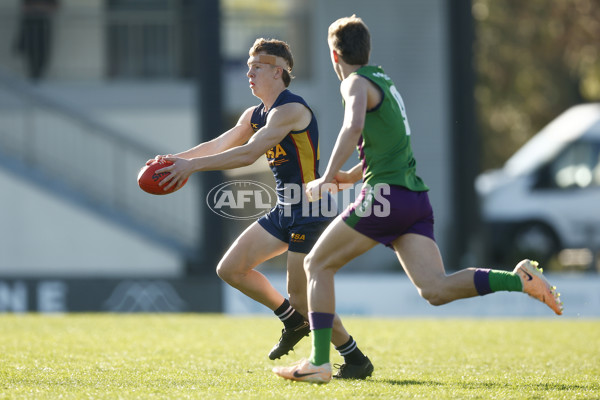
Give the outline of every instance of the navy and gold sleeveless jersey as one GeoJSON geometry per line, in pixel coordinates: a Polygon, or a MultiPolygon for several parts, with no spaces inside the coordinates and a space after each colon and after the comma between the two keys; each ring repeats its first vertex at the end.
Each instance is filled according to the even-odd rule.
{"type": "MultiPolygon", "coordinates": [[[[316,119],[312,111],[303,98],[286,89],[280,94],[271,108],[271,110],[279,106],[290,103],[299,103],[305,106],[311,113],[312,117],[308,126],[302,130],[289,132],[281,142],[266,152],[266,157],[275,178],[279,204],[290,204],[291,200],[285,196],[290,193],[284,190],[286,185],[293,184],[300,188],[304,197],[303,185],[320,177],[318,172],[319,162],[319,155],[318,128],[316,119]]],[[[255,132],[266,125],[267,118],[270,111],[266,111],[262,103],[254,109],[251,119],[252,128],[255,132]]]]}

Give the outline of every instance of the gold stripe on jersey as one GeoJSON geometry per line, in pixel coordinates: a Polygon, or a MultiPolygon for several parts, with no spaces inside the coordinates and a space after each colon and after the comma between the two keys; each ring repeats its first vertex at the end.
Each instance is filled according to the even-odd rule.
{"type": "Polygon", "coordinates": [[[315,150],[308,131],[303,132],[295,133],[290,134],[296,148],[302,176],[302,182],[306,183],[316,179],[315,172],[316,169],[315,164],[318,157],[318,150],[315,156],[315,150]]]}

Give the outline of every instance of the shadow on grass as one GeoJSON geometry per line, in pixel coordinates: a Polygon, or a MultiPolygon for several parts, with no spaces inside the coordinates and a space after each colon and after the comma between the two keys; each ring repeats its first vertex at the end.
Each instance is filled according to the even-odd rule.
{"type": "Polygon", "coordinates": [[[576,384],[569,384],[557,382],[525,383],[518,383],[514,384],[503,382],[464,382],[459,384],[462,388],[469,389],[479,389],[483,388],[488,389],[513,388],[552,391],[561,391],[584,390],[593,389],[594,385],[576,384]]]}
{"type": "Polygon", "coordinates": [[[416,380],[406,379],[402,380],[396,379],[382,379],[374,381],[391,385],[406,386],[458,386],[464,389],[499,389],[503,388],[526,389],[550,391],[565,391],[598,389],[595,385],[555,383],[553,382],[513,384],[505,382],[443,382],[428,380],[416,380]]]}
{"type": "Polygon", "coordinates": [[[423,381],[415,380],[406,380],[386,379],[377,380],[376,381],[392,385],[407,386],[419,386],[417,385],[426,386],[439,386],[444,385],[444,383],[433,381],[421,380],[423,381]]]}

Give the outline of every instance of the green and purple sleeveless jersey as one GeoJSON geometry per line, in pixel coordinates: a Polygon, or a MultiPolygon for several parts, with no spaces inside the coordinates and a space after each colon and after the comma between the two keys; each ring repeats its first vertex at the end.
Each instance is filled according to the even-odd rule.
{"type": "Polygon", "coordinates": [[[410,139],[410,130],[403,101],[392,80],[386,75],[381,67],[373,66],[364,66],[358,69],[355,73],[368,79],[381,89],[382,101],[377,107],[367,112],[363,131],[358,143],[357,148],[362,165],[364,183],[373,186],[380,183],[403,186],[413,191],[425,191],[429,190],[421,178],[416,175],[416,162],[413,155],[410,139]]]}

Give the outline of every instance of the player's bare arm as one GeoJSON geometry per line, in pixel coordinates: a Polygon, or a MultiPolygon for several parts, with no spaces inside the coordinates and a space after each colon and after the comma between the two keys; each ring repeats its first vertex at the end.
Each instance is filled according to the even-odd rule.
{"type": "MultiPolygon", "coordinates": [[[[348,171],[339,171],[336,173],[334,178],[339,190],[342,190],[362,179],[362,165],[360,162],[348,171]]],[[[364,111],[376,108],[382,102],[382,96],[380,90],[371,82],[368,81],[367,90],[367,109],[364,111]]],[[[364,81],[365,79],[361,77],[357,77],[364,81]]]]}
{"type": "Polygon", "coordinates": [[[188,159],[217,154],[232,148],[243,145],[245,143],[251,138],[254,133],[250,125],[250,120],[255,107],[253,106],[244,111],[244,112],[240,117],[236,125],[216,138],[207,142],[202,143],[191,149],[173,156],[188,159]]]}
{"type": "MultiPolygon", "coordinates": [[[[216,154],[189,159],[185,159],[177,157],[166,157],[165,159],[175,163],[156,172],[169,172],[171,173],[160,182],[167,189],[175,185],[181,185],[192,173],[202,171],[232,169],[250,165],[271,148],[280,142],[290,131],[299,130],[307,126],[311,119],[310,111],[298,103],[289,103],[273,109],[269,115],[266,125],[254,134],[247,143],[216,154]]],[[[248,127],[251,124],[248,119],[248,127]]]]}
{"type": "Polygon", "coordinates": [[[320,196],[323,184],[334,183],[335,176],[354,151],[357,142],[364,128],[365,116],[367,108],[367,101],[368,81],[356,75],[352,75],[341,82],[341,93],[345,101],[345,107],[344,120],[333,150],[332,156],[322,177],[314,181],[307,184],[306,192],[309,199],[315,199],[320,196]]]}
{"type": "Polygon", "coordinates": [[[185,159],[189,159],[216,154],[225,151],[234,147],[242,145],[248,141],[254,133],[250,125],[250,119],[255,108],[254,106],[247,109],[240,117],[236,125],[216,138],[198,145],[188,150],[172,155],[158,155],[153,159],[146,161],[147,165],[155,161],[159,161],[167,157],[176,157],[185,159]]]}
{"type": "Polygon", "coordinates": [[[348,171],[343,171],[341,170],[336,173],[334,178],[335,182],[334,183],[338,184],[338,189],[341,190],[345,189],[351,185],[362,179],[362,163],[358,163],[348,171]]]}

